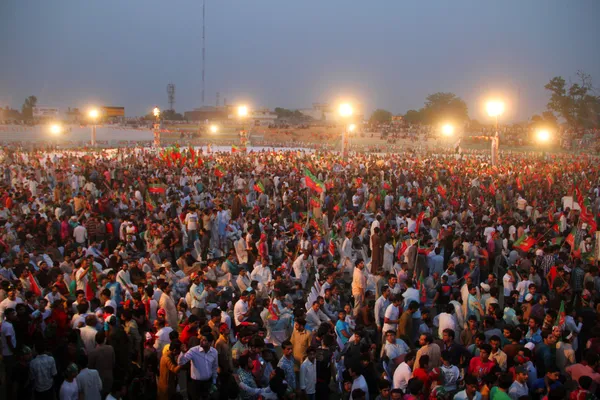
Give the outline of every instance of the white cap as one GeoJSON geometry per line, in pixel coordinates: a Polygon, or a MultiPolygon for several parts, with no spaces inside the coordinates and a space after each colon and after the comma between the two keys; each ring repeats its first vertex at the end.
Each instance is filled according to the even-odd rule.
{"type": "Polygon", "coordinates": [[[535,345],[531,342],[527,342],[529,343],[525,344],[525,348],[530,349],[528,350],[533,351],[535,347],[535,345]]]}
{"type": "Polygon", "coordinates": [[[533,295],[530,293],[529,293],[525,296],[524,300],[525,298],[525,301],[529,302],[530,301],[533,299],[533,295]]]}

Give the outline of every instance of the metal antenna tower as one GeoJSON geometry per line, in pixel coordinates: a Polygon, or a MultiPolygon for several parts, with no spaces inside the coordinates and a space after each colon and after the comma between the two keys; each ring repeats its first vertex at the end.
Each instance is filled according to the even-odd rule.
{"type": "Polygon", "coordinates": [[[205,102],[205,46],[205,0],[203,0],[202,7],[202,87],[201,98],[202,104],[200,105],[204,106],[205,102]]]}
{"type": "Polygon", "coordinates": [[[220,94],[218,91],[216,94],[216,107],[218,108],[220,104],[220,94]]]}
{"type": "Polygon", "coordinates": [[[168,101],[169,105],[169,109],[172,111],[174,110],[175,96],[175,86],[173,83],[169,83],[167,86],[168,101]]]}

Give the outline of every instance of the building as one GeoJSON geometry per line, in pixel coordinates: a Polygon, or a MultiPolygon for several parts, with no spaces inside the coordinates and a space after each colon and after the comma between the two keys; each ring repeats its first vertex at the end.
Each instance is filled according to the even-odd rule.
{"type": "MultiPolygon", "coordinates": [[[[313,103],[312,108],[304,109],[299,110],[302,114],[311,117],[315,121],[319,121],[326,122],[329,124],[335,124],[341,122],[341,118],[336,108],[328,103],[313,103]]],[[[351,119],[359,122],[363,120],[362,107],[360,106],[354,105],[354,111],[353,115],[351,119]]]]}
{"type": "Polygon", "coordinates": [[[228,119],[228,115],[229,107],[221,107],[206,106],[198,108],[191,111],[186,111],[184,114],[184,118],[189,121],[222,121],[228,119]]]}

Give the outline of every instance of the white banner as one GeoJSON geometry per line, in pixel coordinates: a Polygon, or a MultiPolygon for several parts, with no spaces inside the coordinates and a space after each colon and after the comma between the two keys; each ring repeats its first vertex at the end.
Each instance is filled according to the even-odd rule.
{"type": "Polygon", "coordinates": [[[34,107],[33,110],[33,116],[36,117],[57,117],[59,113],[59,109],[54,107],[45,107],[39,106],[41,107],[34,107]]]}

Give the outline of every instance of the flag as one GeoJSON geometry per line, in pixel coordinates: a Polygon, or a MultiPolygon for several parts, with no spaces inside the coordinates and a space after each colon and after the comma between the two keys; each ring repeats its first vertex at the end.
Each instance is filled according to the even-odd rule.
{"type": "Polygon", "coordinates": [[[304,169],[306,186],[311,189],[316,191],[318,194],[322,193],[325,188],[325,185],[314,176],[309,169],[305,167],[304,169]]]}
{"type": "Polygon", "coordinates": [[[523,190],[523,186],[520,178],[518,177],[517,176],[516,181],[517,190],[521,191],[523,190]]]}
{"type": "Polygon", "coordinates": [[[335,256],[335,243],[334,238],[331,238],[330,242],[329,240],[329,245],[328,250],[329,254],[333,257],[335,256]]]}
{"type": "Polygon", "coordinates": [[[447,194],[446,190],[442,185],[438,185],[437,190],[437,191],[442,197],[442,198],[446,199],[446,194],[447,194]]]}
{"type": "Polygon", "coordinates": [[[147,208],[149,212],[151,212],[156,208],[156,204],[155,203],[152,199],[148,193],[147,192],[145,201],[146,207],[147,208]]]}
{"type": "Polygon", "coordinates": [[[238,152],[240,151],[238,147],[239,146],[237,146],[233,144],[232,144],[231,148],[231,152],[234,153],[238,152]]]}
{"type": "Polygon", "coordinates": [[[516,246],[513,245],[514,248],[518,248],[526,253],[537,243],[537,240],[532,237],[528,237],[525,239],[520,243],[516,246]]]}
{"type": "Polygon", "coordinates": [[[489,189],[489,193],[493,196],[495,196],[496,192],[496,188],[493,182],[491,183],[490,184],[489,189]]]}
{"type": "Polygon", "coordinates": [[[424,276],[424,272],[422,271],[419,278],[419,282],[420,298],[421,304],[425,304],[427,300],[426,293],[425,280],[424,276]]]}
{"type": "Polygon", "coordinates": [[[558,246],[562,244],[563,240],[563,238],[561,237],[558,237],[551,239],[550,242],[553,246],[554,245],[558,246]]]}
{"type": "Polygon", "coordinates": [[[329,190],[333,188],[334,187],[334,183],[331,181],[327,181],[329,182],[325,182],[325,186],[327,190],[329,190]]]}
{"type": "Polygon", "coordinates": [[[527,238],[527,234],[525,233],[520,237],[513,243],[513,247],[518,246],[527,238]]]}
{"type": "Polygon", "coordinates": [[[558,224],[554,224],[552,227],[552,228],[556,233],[560,233],[559,226],[558,224]]]}
{"type": "Polygon", "coordinates": [[[341,200],[334,206],[333,210],[337,213],[340,212],[341,208],[342,208],[342,204],[341,200]]]}
{"type": "Polygon", "coordinates": [[[423,190],[421,187],[418,187],[417,190],[417,194],[419,197],[422,196],[423,190]]]}
{"type": "Polygon", "coordinates": [[[571,249],[571,251],[574,251],[575,245],[575,237],[577,232],[577,228],[575,227],[573,227],[573,228],[569,234],[567,236],[565,240],[566,243],[570,245],[571,249]]]}
{"type": "Polygon", "coordinates": [[[41,297],[42,293],[42,292],[36,280],[30,271],[28,273],[28,277],[30,285],[30,289],[36,297],[41,297]]]}
{"type": "Polygon", "coordinates": [[[405,252],[407,250],[408,246],[406,242],[407,241],[403,241],[398,251],[397,256],[398,260],[400,260],[402,256],[405,252]]]}
{"type": "Polygon", "coordinates": [[[225,175],[225,171],[223,167],[217,164],[214,171],[216,177],[221,178],[225,175]]]}
{"type": "Polygon", "coordinates": [[[189,148],[189,153],[190,159],[193,165],[195,161],[196,154],[193,147],[192,147],[190,143],[189,148]]]}
{"type": "Polygon", "coordinates": [[[386,190],[391,190],[391,185],[390,187],[389,183],[385,182],[383,184],[383,189],[386,190]]]}
{"type": "Polygon", "coordinates": [[[566,318],[565,304],[563,299],[560,305],[558,316],[554,325],[554,326],[558,326],[560,327],[564,326],[566,318]]]}
{"type": "Polygon", "coordinates": [[[166,193],[166,185],[160,184],[150,184],[148,187],[148,192],[151,193],[165,195],[166,193]]]}
{"type": "Polygon", "coordinates": [[[314,208],[317,208],[321,206],[320,200],[317,197],[313,196],[312,196],[309,201],[309,205],[314,208]]]}
{"type": "Polygon", "coordinates": [[[256,192],[260,193],[264,193],[265,191],[264,184],[263,186],[262,182],[256,182],[253,187],[256,192]]]}
{"type": "Polygon", "coordinates": [[[93,265],[93,264],[88,267],[88,273],[87,271],[88,278],[88,282],[87,282],[85,291],[87,300],[90,301],[95,297],[97,288],[97,279],[95,269],[93,265]]]}
{"type": "Polygon", "coordinates": [[[362,185],[362,179],[361,177],[357,177],[355,180],[355,184],[356,188],[360,188],[362,185]]]}
{"type": "Polygon", "coordinates": [[[420,226],[424,218],[425,213],[423,212],[422,212],[417,216],[416,223],[415,233],[418,235],[420,226]]]}
{"type": "Polygon", "coordinates": [[[551,188],[554,182],[552,175],[552,174],[549,173],[546,178],[547,180],[548,186],[548,190],[551,190],[551,188]]]}

